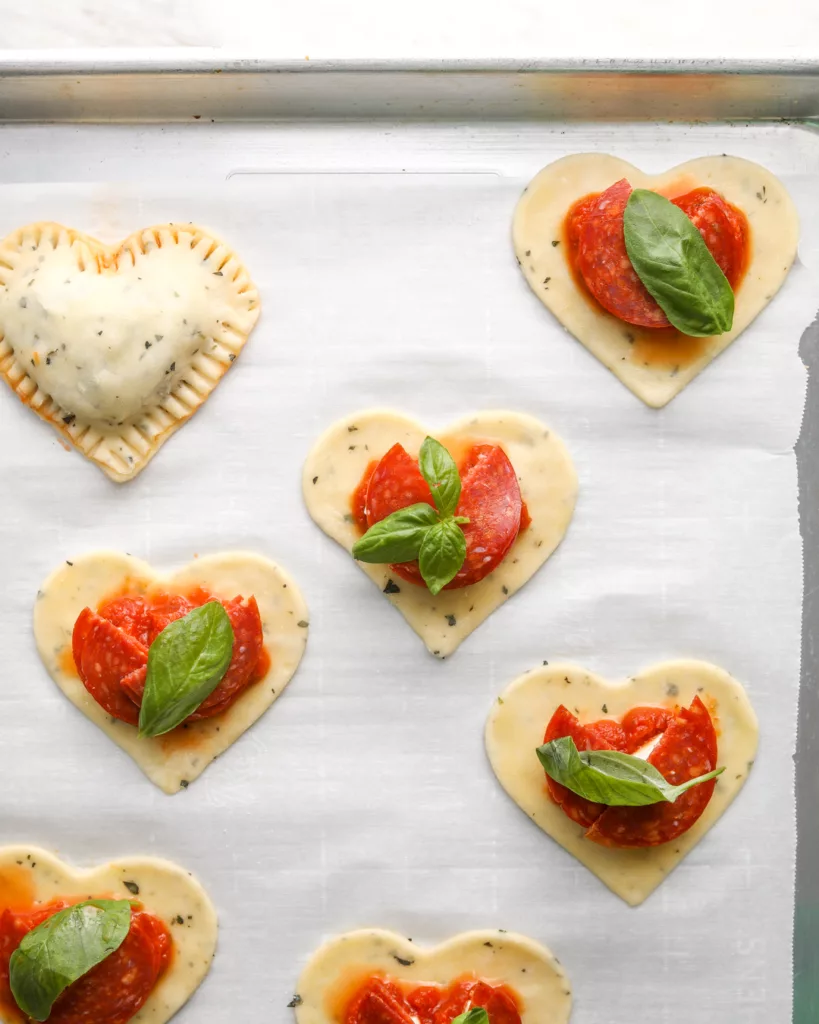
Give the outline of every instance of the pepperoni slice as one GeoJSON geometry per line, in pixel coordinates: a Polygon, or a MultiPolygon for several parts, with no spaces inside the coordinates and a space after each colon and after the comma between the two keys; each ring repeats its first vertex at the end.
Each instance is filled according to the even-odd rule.
{"type": "Polygon", "coordinates": [[[343,1024],[416,1024],[416,1020],[401,991],[395,984],[379,977],[372,977],[348,1006],[343,1024]]]}
{"type": "Polygon", "coordinates": [[[150,603],[150,633],[149,645],[171,623],[188,614],[193,608],[206,602],[209,598],[195,602],[182,595],[162,593],[154,596],[150,603]]]}
{"type": "MultiPolygon", "coordinates": [[[[55,1003],[49,1018],[49,1024],[127,1024],[142,1008],[171,959],[172,941],[169,931],[159,919],[145,912],[134,911],[128,934],[119,948],[107,958],[67,988],[55,1003]]],[[[8,960],[27,932],[72,903],[68,901],[57,900],[28,914],[13,914],[7,910],[0,918],[0,984],[12,999],[8,984],[8,960]]]]}
{"type": "Polygon", "coordinates": [[[144,597],[121,596],[103,603],[97,610],[99,615],[127,633],[132,637],[147,647],[152,641],[153,621],[144,597]]]}
{"type": "MultiPolygon", "coordinates": [[[[611,720],[604,720],[585,727],[565,706],[561,705],[556,711],[548,724],[544,738],[544,744],[563,737],[572,737],[578,750],[596,750],[605,749],[626,751],[627,741],[622,726],[611,720]]],[[[591,827],[604,811],[606,806],[584,799],[546,775],[547,788],[552,800],[560,806],[564,813],[578,824],[586,828],[591,827]]]]}
{"type": "MultiPolygon", "coordinates": [[[[569,211],[566,223],[567,242],[569,253],[590,292],[603,308],[625,322],[649,328],[661,328],[671,326],[662,310],[639,279],[628,256],[624,240],[623,215],[632,189],[627,179],[621,179],[601,194],[584,198],[569,211]]],[[[739,283],[745,264],[749,234],[745,217],[711,188],[698,188],[672,200],[694,223],[733,288],[739,283]]]]}
{"type": "MultiPolygon", "coordinates": [[[[460,470],[462,490],[456,514],[470,519],[463,527],[466,543],[466,558],[455,578],[443,589],[458,589],[479,582],[495,569],[507,554],[521,529],[523,503],[514,469],[502,449],[492,445],[476,445],[471,448],[460,470]]],[[[367,491],[366,507],[367,525],[371,526],[393,512],[419,502],[433,503],[432,496],[416,462],[398,443],[392,447],[373,470],[367,491]]],[[[425,585],[416,561],[390,566],[391,570],[407,581],[421,586],[425,585]]]]}
{"type": "Polygon", "coordinates": [[[633,754],[657,735],[665,731],[673,717],[672,712],[666,709],[657,707],[636,707],[631,709],[623,716],[621,724],[626,740],[626,746],[608,749],[624,749],[628,754],[633,754]]]}
{"type": "Polygon", "coordinates": [[[490,1024],[521,1024],[521,1018],[517,1005],[508,990],[503,987],[490,985],[485,982],[472,980],[458,983],[452,987],[449,994],[439,1006],[434,1017],[434,1024],[450,1024],[455,1018],[473,1008],[478,1007],[486,1009],[490,1024]]]}
{"type": "Polygon", "coordinates": [[[418,1024],[434,1024],[434,1014],[442,999],[443,991],[438,985],[422,985],[405,994],[406,1001],[412,1012],[418,1019],[418,1024]]]}
{"type": "Polygon", "coordinates": [[[148,650],[144,645],[110,622],[85,608],[76,622],[72,642],[76,667],[80,678],[91,696],[111,716],[133,725],[138,724],[138,710],[120,687],[122,679],[147,664],[148,650]]]}
{"type": "Polygon", "coordinates": [[[264,647],[262,622],[256,600],[253,596],[245,603],[240,596],[229,602],[222,602],[230,620],[234,633],[232,660],[226,673],[216,688],[187,720],[192,721],[215,716],[225,710],[255,679],[264,647]]]}
{"type": "Polygon", "coordinates": [[[651,328],[668,327],[669,323],[662,310],[640,280],[629,259],[625,245],[623,216],[632,188],[625,178],[611,186],[587,206],[580,205],[572,221],[580,214],[580,221],[569,226],[568,235],[577,237],[576,264],[590,292],[603,308],[625,322],[651,328]]]}
{"type": "MultiPolygon", "coordinates": [[[[691,788],[672,803],[664,802],[642,807],[608,807],[586,834],[586,838],[605,846],[637,848],[654,846],[672,841],[689,830],[703,813],[713,794],[716,783],[714,779],[691,788]]],[[[695,697],[691,708],[676,708],[675,715],[647,760],[673,785],[678,785],[714,770],[717,766],[717,737],[710,715],[699,697],[695,697]]]]}
{"type": "Polygon", "coordinates": [[[372,472],[367,490],[366,509],[367,525],[371,526],[397,511],[420,502],[434,505],[431,492],[420,471],[417,460],[412,458],[400,444],[395,444],[377,464],[372,472]]]}
{"type": "Polygon", "coordinates": [[[744,214],[727,202],[719,193],[709,188],[698,188],[672,200],[689,218],[700,232],[709,250],[730,284],[735,290],[745,267],[749,230],[744,214]]]}

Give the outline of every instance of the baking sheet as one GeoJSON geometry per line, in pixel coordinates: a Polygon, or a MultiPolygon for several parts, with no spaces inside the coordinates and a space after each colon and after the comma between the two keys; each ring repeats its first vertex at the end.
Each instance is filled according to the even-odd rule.
{"type": "Polygon", "coordinates": [[[247,262],[263,295],[263,318],[245,353],[208,403],[133,484],[118,488],[60,445],[50,432],[7,394],[0,404],[6,528],[0,537],[0,641],[7,656],[0,691],[0,774],[15,781],[4,796],[0,840],[38,842],[81,864],[133,851],[166,855],[193,870],[211,891],[221,915],[220,950],[209,980],[178,1020],[214,1024],[230,1013],[290,1024],[288,1002],[303,961],[325,936],[374,923],[431,943],[468,926],[518,929],[549,944],[570,973],[577,998],[573,1024],[789,1022],[794,853],[793,756],[799,666],[801,563],[794,445],[802,415],[806,372],[797,355],[799,337],[816,312],[819,269],[818,138],[795,127],[475,127],[362,125],[207,129],[19,128],[3,132],[6,180],[32,180],[23,145],[48,148],[54,158],[37,168],[40,184],[0,188],[0,232],[31,219],[57,218],[110,240],[153,221],[195,219],[225,237],[247,262]],[[778,298],[741,339],[664,411],[647,410],[554,323],[518,275],[508,238],[513,203],[528,178],[548,160],[587,148],[613,152],[651,171],[709,152],[728,152],[764,162],[789,186],[804,222],[800,258],[778,298]],[[107,544],[167,566],[225,547],[251,547],[278,560],[297,577],[311,608],[311,638],[301,670],[276,706],[187,792],[168,799],[61,697],[36,658],[29,612],[38,583],[63,558],[107,544]],[[569,659],[616,677],[676,655],[712,659],[745,683],[762,722],[761,754],[749,784],[715,830],[641,909],[630,910],[526,820],[496,785],[482,751],[482,725],[491,702],[507,681],[543,660],[569,659]],[[579,508],[564,545],[533,580],[442,665],[431,658],[397,613],[306,516],[298,490],[301,461],[320,430],[346,412],[376,404],[391,404],[436,426],[477,407],[509,407],[540,416],[565,438],[581,476],[579,508]]]}

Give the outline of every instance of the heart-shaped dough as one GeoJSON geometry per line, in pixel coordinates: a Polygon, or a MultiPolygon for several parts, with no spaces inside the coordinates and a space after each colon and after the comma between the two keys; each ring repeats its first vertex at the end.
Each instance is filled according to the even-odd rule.
{"type": "Polygon", "coordinates": [[[512,228],[516,258],[533,291],[561,323],[638,397],[651,407],[662,407],[670,401],[753,321],[780,288],[796,255],[799,227],[795,207],[781,182],[761,166],[739,158],[714,156],[689,161],[659,175],[648,175],[621,159],[604,154],[590,153],[565,157],[547,166],[530,183],[517,205],[512,228]],[[709,338],[691,338],[627,324],[602,309],[577,283],[568,264],[563,226],[569,208],[588,193],[600,193],[625,176],[634,188],[651,189],[673,197],[700,186],[711,187],[744,212],[751,230],[751,253],[748,267],[736,293],[734,323],[730,332],[709,338]]]}
{"type": "Polygon", "coordinates": [[[598,876],[615,893],[632,906],[643,902],[717,821],[743,786],[755,758],[758,735],[757,719],[743,687],[727,673],[714,665],[694,660],[678,660],[659,664],[630,679],[613,683],[573,665],[558,664],[533,670],[512,682],[493,707],[486,726],[486,745],[491,766],[504,789],[533,821],[598,876]],[[671,843],[644,849],[611,849],[584,839],[585,829],[570,819],[548,796],[544,773],[534,751],[542,744],[546,727],[556,709],[563,704],[584,723],[608,717],[619,720],[630,708],[640,705],[687,706],[699,695],[709,709],[718,732],[718,764],[725,767],[706,810],[690,830],[671,843]]]}
{"type": "Polygon", "coordinates": [[[364,980],[373,973],[382,972],[397,980],[411,984],[431,983],[445,986],[467,974],[510,986],[522,999],[521,1024],[566,1024],[570,1017],[572,1001],[569,981],[561,966],[548,949],[523,936],[499,930],[472,931],[460,934],[436,947],[424,948],[390,931],[367,929],[345,934],[329,941],[312,956],[300,978],[295,999],[297,1024],[340,1024],[345,1003],[364,980]]]}
{"type": "Polygon", "coordinates": [[[215,909],[203,888],[188,872],[168,861],[146,857],[129,857],[86,870],[74,869],[43,849],[25,845],[0,848],[0,912],[7,907],[18,907],[62,897],[138,899],[147,911],[165,922],[174,941],[174,956],[143,1008],[132,1018],[130,1024],[166,1024],[195,992],[209,971],[216,948],[217,920],[215,909]]]}
{"type": "Polygon", "coordinates": [[[37,596],[34,613],[34,632],[39,654],[55,682],[75,706],[130,755],[146,775],[166,793],[174,793],[196,779],[212,761],[234,743],[277,699],[296,671],[307,641],[309,612],[293,579],[272,561],[247,551],[199,557],[177,572],[160,577],[148,564],[123,553],[103,551],[86,555],[65,564],[47,579],[37,596]],[[252,685],[221,715],[192,723],[158,738],[139,738],[135,727],[109,716],[90,695],[76,673],[71,655],[71,637],[78,614],[87,606],[96,609],[104,599],[121,591],[127,581],[128,589],[137,592],[161,585],[182,589],[202,586],[219,598],[256,597],[263,625],[265,642],[272,663],[266,676],[252,685]]]}
{"type": "Polygon", "coordinates": [[[37,223],[22,228],[0,241],[0,374],[19,397],[116,482],[129,480],[142,470],[168,437],[202,405],[241,350],[259,315],[259,296],[244,267],[229,248],[196,226],[168,224],[141,230],[113,249],[80,232],[52,223],[37,223]]]}
{"type": "MultiPolygon", "coordinates": [[[[577,492],[576,472],[562,440],[542,423],[530,416],[504,411],[492,411],[466,417],[433,435],[455,453],[477,442],[501,445],[516,471],[522,495],[532,520],[528,528],[522,532],[498,568],[478,583],[461,589],[443,591],[434,598],[427,589],[401,580],[394,582],[388,565],[357,563],[400,611],[433,654],[442,658],[452,653],[475,628],[528,581],[559,545],[572,518],[577,492]]],[[[349,552],[360,535],[351,516],[351,497],[371,461],[379,459],[399,441],[411,455],[416,455],[428,431],[415,421],[391,411],[377,409],[357,413],[337,423],[321,436],[307,457],[303,473],[303,491],[309,514],[323,530],[349,552]]]]}

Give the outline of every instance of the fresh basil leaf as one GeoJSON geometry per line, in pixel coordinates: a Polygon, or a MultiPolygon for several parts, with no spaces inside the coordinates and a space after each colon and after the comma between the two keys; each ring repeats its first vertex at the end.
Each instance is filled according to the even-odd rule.
{"type": "Polygon", "coordinates": [[[431,506],[425,503],[418,503],[395,512],[373,525],[353,546],[352,554],[355,559],[369,563],[401,563],[415,560],[418,556],[422,542],[429,528],[439,522],[439,516],[431,506]]]}
{"type": "Polygon", "coordinates": [[[615,751],[579,751],[570,736],[548,742],[537,749],[537,755],[547,775],[576,794],[590,801],[610,806],[645,806],[665,801],[673,802],[686,791],[721,774],[726,769],[720,768],[677,786],[670,785],[656,768],[644,759],[615,751]]]}
{"type": "Polygon", "coordinates": [[[420,572],[429,590],[433,595],[437,595],[443,587],[452,580],[463,565],[466,554],[466,540],[462,529],[451,517],[437,523],[429,528],[422,542],[418,557],[420,572]]]}
{"type": "Polygon", "coordinates": [[[436,506],[442,517],[453,515],[457,507],[461,492],[461,481],[455,462],[447,449],[436,440],[429,436],[424,440],[419,453],[419,468],[432,493],[436,506]]]}
{"type": "Polygon", "coordinates": [[[456,1018],[452,1022],[452,1024],[490,1024],[487,1011],[483,1008],[478,1007],[474,1007],[456,1018]]]}
{"type": "Polygon", "coordinates": [[[9,984],[17,1005],[26,1016],[37,1021],[47,1021],[54,1003],[65,989],[117,950],[128,934],[131,923],[131,903],[127,900],[92,899],[58,912],[25,935],[9,960],[9,984]]]}
{"type": "Polygon", "coordinates": [[[671,324],[684,334],[697,337],[713,336],[729,331],[733,324],[734,292],[698,230],[684,212],[663,196],[649,190],[635,188],[630,196],[624,212],[624,234],[627,253],[637,275],[664,312],[671,324]]]}
{"type": "Polygon", "coordinates": [[[156,637],[149,650],[146,680],[139,719],[139,736],[155,737],[168,732],[183,722],[216,688],[228,669],[232,657],[234,634],[228,615],[220,602],[210,601],[171,623],[156,637]]]}

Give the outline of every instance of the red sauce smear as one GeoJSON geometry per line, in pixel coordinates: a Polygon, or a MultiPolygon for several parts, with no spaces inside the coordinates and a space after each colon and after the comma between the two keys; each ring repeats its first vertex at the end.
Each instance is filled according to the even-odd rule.
{"type": "MultiPolygon", "coordinates": [[[[695,697],[689,708],[634,707],[619,722],[607,718],[585,726],[562,704],[555,712],[546,729],[544,743],[570,736],[579,750],[612,750],[633,754],[656,736],[662,736],[647,759],[671,784],[678,785],[717,769],[717,736],[711,716],[699,697],[695,697]]],[[[694,786],[671,803],[666,802],[640,807],[609,807],[586,800],[546,776],[548,794],[568,817],[587,829],[585,838],[605,846],[630,848],[655,846],[672,841],[689,830],[704,812],[714,792],[716,779],[694,786]]]]}
{"type": "MultiPolygon", "coordinates": [[[[137,726],[147,671],[148,651],[152,643],[167,625],[187,614],[194,608],[216,599],[206,590],[197,588],[184,594],[160,591],[151,595],[124,593],[103,602],[95,612],[86,607],[80,614],[73,629],[72,652],[77,673],[91,696],[110,716],[137,726]]],[[[218,715],[227,710],[249,686],[263,678],[269,670],[270,658],[264,645],[261,619],[255,597],[220,602],[228,614],[234,633],[233,655],[228,670],[216,688],[185,722],[192,722],[218,715]]]]}
{"type": "MultiPolygon", "coordinates": [[[[126,938],[117,950],[66,989],[55,1002],[48,1020],[49,1024],[127,1024],[142,1008],[171,962],[173,942],[167,926],[156,917],[140,909],[132,910],[131,926],[126,938]]],[[[10,1020],[25,1020],[12,995],[9,983],[9,962],[12,954],[27,933],[60,911],[83,900],[61,898],[42,905],[15,906],[0,911],[0,1007],[10,1020]]]]}
{"type": "Polygon", "coordinates": [[[486,1010],[491,1024],[521,1024],[521,1004],[518,995],[508,986],[489,982],[471,977],[460,979],[446,988],[438,985],[423,984],[412,987],[376,973],[370,977],[357,989],[345,1008],[341,1019],[344,1024],[450,1024],[455,1018],[473,1008],[481,1007],[486,1010]]]}
{"type": "MultiPolygon", "coordinates": [[[[633,187],[623,178],[601,193],[591,194],[579,200],[569,210],[563,223],[567,258],[577,281],[583,285],[585,293],[608,312],[624,322],[649,329],[669,329],[671,325],[662,310],[639,279],[628,257],[624,238],[623,215],[633,187]]],[[[750,230],[745,214],[712,189],[703,187],[694,189],[671,199],[689,218],[700,232],[709,250],[735,292],[738,288],[750,259],[750,230]]]]}
{"type": "MultiPolygon", "coordinates": [[[[499,446],[482,444],[470,446],[458,467],[462,483],[461,497],[455,514],[470,519],[462,527],[466,540],[466,556],[463,566],[445,589],[458,589],[477,583],[491,573],[502,561],[519,535],[532,522],[522,499],[515,471],[504,451],[499,446]]],[[[395,444],[380,461],[371,461],[351,498],[352,515],[362,534],[370,527],[394,512],[421,501],[434,506],[432,495],[415,459],[399,444],[395,444]]],[[[413,585],[425,586],[416,561],[389,566],[395,574],[413,585]]]]}

